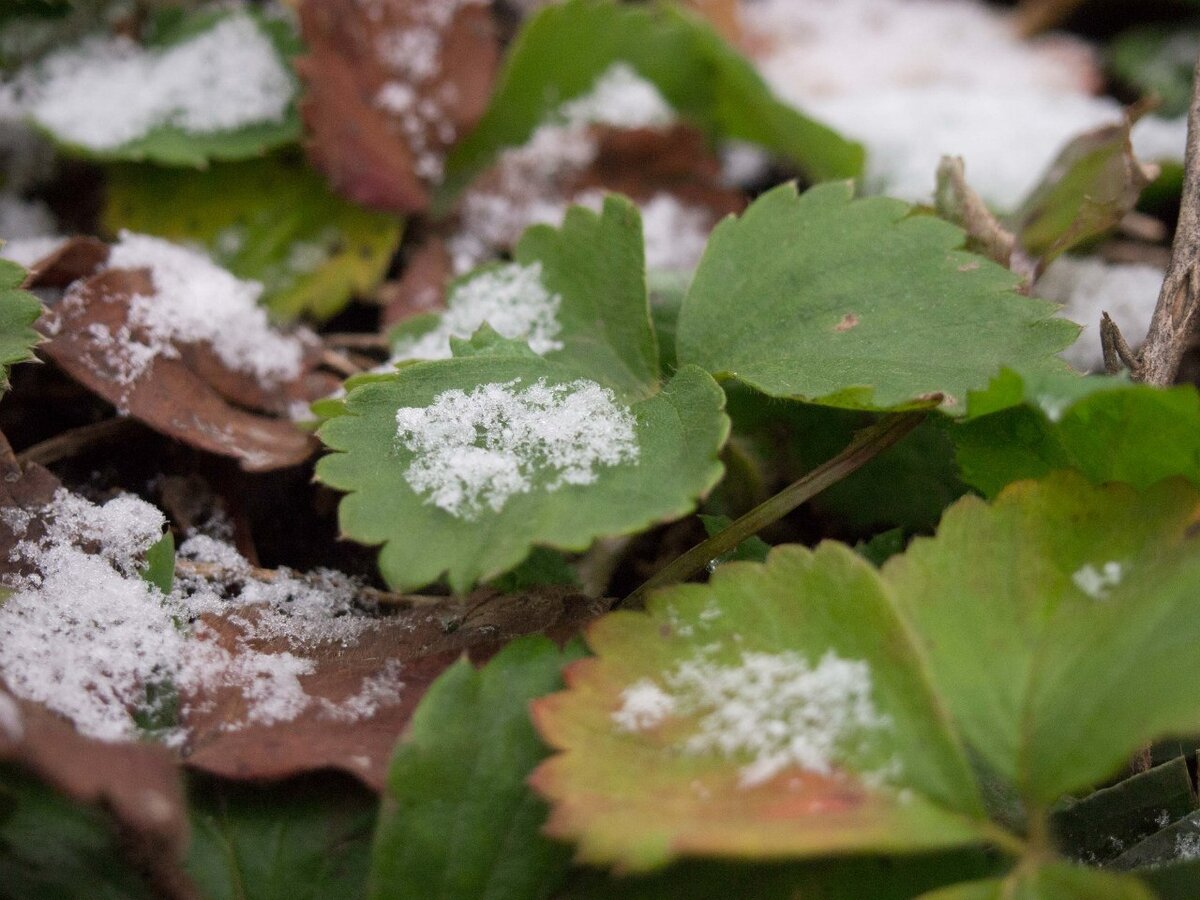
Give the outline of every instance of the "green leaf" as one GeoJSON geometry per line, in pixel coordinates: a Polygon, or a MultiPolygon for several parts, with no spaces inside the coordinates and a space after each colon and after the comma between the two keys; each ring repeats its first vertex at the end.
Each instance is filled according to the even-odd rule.
{"type": "Polygon", "coordinates": [[[970,394],[969,419],[951,429],[962,479],[989,497],[994,495],[1006,485],[1023,478],[1037,478],[1057,469],[1073,468],[1094,482],[1123,481],[1141,489],[1167,477],[1182,476],[1200,485],[1200,395],[1192,385],[1161,389],[1106,376],[1034,375],[1004,371],[986,390],[970,394]]]}
{"type": "Polygon", "coordinates": [[[549,841],[538,833],[547,813],[544,806],[525,784],[526,776],[546,754],[529,721],[528,702],[561,686],[562,663],[581,654],[578,645],[563,654],[546,638],[534,637],[513,641],[479,672],[464,660],[445,671],[429,689],[413,717],[407,737],[398,746],[393,757],[373,852],[371,896],[380,900],[424,900],[434,896],[448,900],[534,900],[550,896],[568,867],[570,848],[549,841]]]}
{"type": "Polygon", "coordinates": [[[1187,112],[1191,92],[1195,60],[1200,53],[1200,30],[1157,25],[1131,29],[1118,35],[1109,47],[1108,58],[1117,76],[1146,95],[1155,94],[1163,104],[1156,113],[1167,117],[1182,116],[1187,112]]]}
{"type": "Polygon", "coordinates": [[[145,552],[145,566],[141,573],[143,579],[160,590],[165,595],[169,595],[173,587],[175,567],[175,541],[172,533],[168,530],[159,540],[145,552]]]}
{"type": "Polygon", "coordinates": [[[638,871],[659,867],[680,854],[762,859],[882,852],[910,853],[983,842],[989,829],[967,760],[929,683],[922,657],[874,568],[843,545],[825,543],[812,552],[800,547],[775,548],[765,565],[732,562],[717,569],[709,583],[672,588],[652,596],[646,613],[615,612],[592,625],[587,637],[595,656],[568,669],[569,690],[535,703],[535,722],[546,741],[561,752],[538,768],[531,783],[553,803],[549,834],[578,842],[578,859],[638,871]]]}
{"type": "Polygon", "coordinates": [[[962,412],[968,391],[984,387],[1003,365],[1022,365],[1038,372],[1065,368],[1053,355],[1072,341],[1078,327],[1052,317],[1052,305],[1014,293],[1018,277],[987,260],[960,250],[964,235],[958,228],[930,216],[913,215],[906,203],[884,198],[853,200],[850,184],[826,184],[798,196],[793,185],[784,185],[760,197],[740,218],[723,220],[714,231],[683,306],[677,333],[677,358],[721,376],[734,376],[770,395],[841,407],[881,410],[921,407],[943,395],[943,410],[962,412]]]}
{"type": "Polygon", "coordinates": [[[1071,248],[1105,234],[1116,226],[1136,205],[1143,189],[1153,180],[1154,170],[1146,171],[1134,156],[1130,140],[1130,130],[1138,114],[1131,112],[1122,124],[1105,126],[1078,136],[1067,144],[1011,219],[1011,227],[1027,254],[1048,262],[1071,248]]]}
{"type": "Polygon", "coordinates": [[[362,543],[383,545],[378,564],[385,579],[397,591],[425,585],[447,572],[451,587],[458,592],[513,568],[537,545],[566,550],[584,550],[596,536],[639,531],[658,521],[685,515],[721,475],[716,453],[727,433],[721,390],[707,374],[693,367],[683,369],[655,395],[639,400],[616,394],[636,421],[637,460],[596,470],[594,483],[549,488],[555,475],[537,471],[532,491],[511,495],[501,509],[476,519],[459,516],[430,503],[410,485],[406,475],[416,456],[397,441],[397,411],[403,407],[424,409],[451,390],[470,392],[482,385],[501,385],[517,381],[516,390],[527,389],[543,378],[547,386],[569,385],[580,379],[578,370],[539,358],[475,356],[410,365],[391,376],[354,388],[345,399],[345,413],[327,421],[318,434],[334,453],[319,461],[316,474],[323,483],[347,493],[338,512],[343,533],[362,543]]]}
{"type": "Polygon", "coordinates": [[[282,157],[216,165],[204,172],[125,165],[110,167],[103,225],[111,233],[126,229],[176,240],[202,243],[218,263],[240,277],[264,283],[264,303],[280,317],[306,314],[322,320],[339,312],[353,296],[369,293],[382,279],[400,239],[402,224],[394,218],[363,209],[335,196],[320,177],[302,164],[282,157]]]}
{"type": "MultiPolygon", "coordinates": [[[[742,542],[734,549],[713,560],[710,564],[710,571],[719,565],[733,561],[764,562],[772,547],[757,536],[752,536],[742,542]]],[[[712,537],[728,528],[732,523],[732,519],[727,516],[719,515],[699,515],[700,519],[708,536],[712,537]]]]}
{"type": "Polygon", "coordinates": [[[546,7],[530,19],[511,46],[490,106],[478,126],[455,148],[447,164],[446,195],[454,193],[491,162],[503,148],[523,144],[541,122],[563,102],[589,91],[597,77],[617,61],[625,61],[656,86],[682,116],[715,134],[757,143],[794,161],[812,180],[859,175],[865,157],[862,148],[775,99],[752,65],[725,44],[703,21],[666,6],[630,6],[606,0],[572,0],[546,7]]]}
{"type": "Polygon", "coordinates": [[[528,557],[517,567],[489,583],[491,587],[503,593],[519,593],[535,586],[556,585],[575,587],[579,586],[578,576],[562,553],[544,548],[535,547],[528,557]]]}
{"type": "Polygon", "coordinates": [[[149,900],[156,895],[124,858],[124,848],[118,830],[100,810],[72,802],[37,780],[10,766],[0,766],[0,895],[13,898],[36,898],[40,900],[77,900],[82,897],[99,900],[149,900]]]}
{"type": "MultiPolygon", "coordinates": [[[[302,129],[295,98],[281,121],[265,121],[219,131],[203,132],[188,131],[174,125],[156,126],[142,136],[112,148],[99,149],[84,147],[49,131],[64,152],[97,160],[116,161],[145,161],[164,165],[203,168],[213,161],[250,159],[261,156],[273,149],[298,142],[302,129]]],[[[144,52],[151,53],[179,44],[212,28],[231,15],[243,15],[251,18],[268,38],[281,62],[290,70],[290,60],[301,52],[301,44],[291,25],[280,18],[269,18],[254,11],[216,12],[210,9],[198,11],[186,17],[171,17],[169,22],[151,29],[144,52]]]]}
{"type": "MultiPolygon", "coordinates": [[[[640,218],[628,200],[609,198],[601,216],[583,209],[571,209],[561,230],[540,227],[529,230],[517,251],[518,265],[541,266],[540,283],[558,297],[556,340],[563,346],[540,357],[527,345],[483,327],[470,342],[451,340],[455,358],[401,366],[394,374],[355,380],[340,410],[321,427],[320,437],[335,453],[319,461],[318,479],[349,494],[340,506],[342,532],[363,544],[383,544],[379,569],[397,590],[425,585],[445,573],[456,592],[512,569],[536,546],[582,551],[598,536],[634,532],[687,513],[721,476],[717,453],[728,433],[723,394],[709,375],[694,367],[684,367],[663,385],[645,288],[640,218]],[[425,464],[397,438],[397,410],[427,408],[457,391],[467,394],[489,384],[518,396],[542,380],[550,388],[588,382],[611,392],[612,408],[624,407],[633,418],[635,447],[618,463],[595,469],[592,483],[563,483],[547,467],[529,460],[529,490],[515,492],[487,511],[457,509],[413,488],[412,466],[425,464]]],[[[335,412],[327,403],[321,413],[335,412]]]]}
{"type": "Polygon", "coordinates": [[[934,538],[918,538],[883,567],[883,575],[923,644],[936,685],[966,740],[988,768],[1015,786],[1031,815],[1038,815],[1066,793],[1087,788],[1113,774],[1138,746],[1162,735],[1183,733],[1200,723],[1200,703],[1191,687],[1200,674],[1200,661],[1186,647],[1200,637],[1200,619],[1193,608],[1197,562],[1182,562],[1175,549],[1187,544],[1200,503],[1200,493],[1180,481],[1164,482],[1139,494],[1125,485],[1092,486],[1076,474],[1061,473],[1039,482],[1015,483],[990,505],[965,497],[947,512],[934,538]]]}
{"type": "Polygon", "coordinates": [[[31,326],[41,316],[42,308],[40,302],[31,294],[20,289],[26,274],[24,268],[5,260],[0,260],[0,388],[5,388],[9,385],[8,375],[11,364],[33,359],[33,348],[42,338],[31,326]]]}
{"type": "Polygon", "coordinates": [[[1004,879],[975,882],[932,892],[921,896],[920,900],[1154,900],[1155,894],[1134,878],[1057,863],[1049,863],[1023,867],[1004,879]]]}
{"type": "Polygon", "coordinates": [[[1147,837],[1118,856],[1112,863],[1113,868],[1124,871],[1171,865],[1178,862],[1194,860],[1200,847],[1200,811],[1192,811],[1147,837]]]}
{"type": "Polygon", "coordinates": [[[192,799],[192,840],[186,868],[207,900],[353,900],[365,897],[371,834],[378,804],[371,793],[344,778],[327,778],[260,786],[227,784],[213,780],[201,781],[192,799]]]}
{"type": "Polygon", "coordinates": [[[890,558],[903,552],[907,539],[903,529],[896,528],[876,534],[868,541],[858,543],[855,547],[856,552],[876,566],[881,566],[890,558]]]}
{"type": "Polygon", "coordinates": [[[1098,791],[1080,800],[1070,799],[1052,812],[1050,820],[1057,844],[1064,853],[1083,863],[1097,864],[1121,855],[1123,851],[1190,813],[1196,806],[1186,759],[1181,756],[1168,762],[1132,776],[1110,787],[1098,791]]]}

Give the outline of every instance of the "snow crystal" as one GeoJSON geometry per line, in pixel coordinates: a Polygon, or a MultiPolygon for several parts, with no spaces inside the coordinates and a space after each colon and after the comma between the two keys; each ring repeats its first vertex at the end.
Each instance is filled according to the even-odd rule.
{"type": "MultiPolygon", "coordinates": [[[[316,671],[316,662],[306,654],[319,645],[350,641],[376,626],[377,619],[356,603],[358,584],[344,575],[322,570],[303,577],[284,569],[260,576],[233,548],[210,537],[192,536],[181,547],[181,558],[220,569],[220,577],[207,578],[181,568],[174,591],[166,597],[140,575],[145,551],[159,539],[165,520],[158,510],[133,496],[119,496],[99,506],[61,489],[38,514],[37,531],[33,530],[34,510],[4,510],[4,521],[21,539],[11,555],[28,570],[11,584],[15,591],[0,606],[0,678],[14,695],[41,704],[73,721],[80,733],[105,741],[138,739],[135,715],[155,710],[150,693],[165,686],[191,696],[230,686],[243,694],[246,716],[221,724],[226,729],[288,721],[313,706],[314,701],[299,679],[316,671]],[[219,617],[236,627],[236,635],[219,634],[205,616],[219,617]],[[289,649],[267,652],[260,644],[283,640],[289,649]]],[[[319,713],[352,722],[398,700],[400,688],[398,663],[389,663],[342,704],[320,699],[319,713]]],[[[185,735],[176,728],[162,735],[168,743],[179,744],[185,735]]]]}
{"type": "Polygon", "coordinates": [[[1110,264],[1099,259],[1062,256],[1053,262],[1035,285],[1033,295],[1064,305],[1057,315],[1083,325],[1079,340],[1061,354],[1076,369],[1086,372],[1103,370],[1103,355],[1099,332],[1100,313],[1107,311],[1130,342],[1136,347],[1147,331],[1163,280],[1163,271],[1147,264],[1110,264]]]}
{"type": "Polygon", "coordinates": [[[1073,583],[1082,591],[1093,599],[1102,600],[1107,597],[1112,589],[1121,583],[1124,572],[1124,566],[1118,561],[1107,561],[1099,568],[1090,563],[1086,564],[1073,573],[1072,578],[1073,583]]]}
{"type": "Polygon", "coordinates": [[[567,485],[587,485],[597,480],[597,467],[637,462],[636,422],[629,410],[618,403],[611,391],[585,379],[551,386],[542,379],[518,392],[518,380],[480,385],[469,392],[451,389],[436,396],[428,407],[401,407],[396,414],[398,443],[414,455],[404,475],[412,489],[430,503],[459,518],[476,519],[486,508],[498,513],[513,495],[531,492],[536,484],[550,492],[567,485]]]}
{"type": "Polygon", "coordinates": [[[283,121],[294,94],[294,80],[269,39],[249,16],[234,14],[199,35],[163,50],[145,50],[125,37],[93,38],[79,46],[52,54],[22,80],[23,102],[31,118],[63,139],[96,150],[112,149],[143,137],[157,127],[172,126],[199,134],[231,130],[250,125],[283,121]]]}
{"type": "MultiPolygon", "coordinates": [[[[107,269],[148,269],[155,288],[154,295],[131,297],[128,323],[116,335],[97,331],[92,336],[109,345],[109,358],[125,384],[139,378],[156,356],[178,357],[177,343],[207,343],[228,368],[252,374],[265,384],[289,380],[300,374],[304,347],[299,337],[280,333],[272,327],[265,311],[256,304],[264,288],[259,282],[240,280],[211,261],[204,253],[159,238],[122,231],[119,242],[111,248],[107,269]]],[[[73,294],[70,290],[63,302],[72,303],[73,294]]]]}
{"type": "Polygon", "coordinates": [[[1032,41],[1020,40],[1008,16],[974,0],[843,0],[835,5],[817,0],[760,0],[741,4],[741,15],[749,35],[768,48],[758,63],[763,75],[781,97],[868,146],[868,187],[911,200],[929,200],[937,164],[943,154],[964,156],[972,185],[989,203],[1012,210],[1035,184],[1065,142],[1082,132],[1121,120],[1121,107],[1113,100],[1093,97],[1095,70],[1092,51],[1081,42],[1061,37],[1032,41]]]}
{"type": "Polygon", "coordinates": [[[525,340],[538,355],[563,348],[561,341],[555,340],[561,329],[557,317],[561,296],[548,291],[542,281],[542,264],[536,262],[529,265],[507,264],[483,272],[455,286],[436,328],[417,338],[406,340],[395,346],[391,363],[412,359],[441,359],[451,357],[450,337],[470,338],[485,322],[505,338],[525,340]]]}
{"type": "Polygon", "coordinates": [[[796,653],[745,652],[737,665],[723,665],[706,658],[682,662],[661,677],[665,688],[649,680],[638,681],[622,694],[622,706],[612,717],[620,730],[635,731],[656,727],[670,716],[697,717],[695,732],[684,740],[681,750],[694,755],[714,754],[724,758],[746,762],[739,771],[743,787],[757,786],[792,766],[821,775],[830,775],[841,756],[863,749],[875,733],[890,727],[890,719],[878,712],[873,702],[871,673],[867,662],[844,659],[829,650],[814,667],[796,653]]]}

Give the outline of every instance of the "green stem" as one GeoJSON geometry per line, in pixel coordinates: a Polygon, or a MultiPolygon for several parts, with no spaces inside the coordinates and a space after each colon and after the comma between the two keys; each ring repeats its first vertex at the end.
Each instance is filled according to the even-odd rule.
{"type": "Polygon", "coordinates": [[[690,549],[658,572],[622,601],[618,606],[629,609],[641,609],[649,592],[655,589],[687,580],[704,569],[710,561],[734,549],[743,541],[780,519],[817,494],[853,473],[879,454],[897,443],[916,427],[928,414],[924,411],[893,414],[872,427],[861,432],[841,453],[810,472],[735,521],[727,528],[690,549]]]}

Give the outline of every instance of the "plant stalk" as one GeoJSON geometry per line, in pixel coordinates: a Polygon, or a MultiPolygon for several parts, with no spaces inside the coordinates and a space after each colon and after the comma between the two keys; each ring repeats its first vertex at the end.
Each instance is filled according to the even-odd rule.
{"type": "Polygon", "coordinates": [[[777,521],[820,492],[848,476],[910,433],[927,415],[926,410],[891,415],[872,427],[861,432],[841,453],[808,473],[736,520],[727,528],[690,549],[654,575],[618,604],[620,608],[641,609],[649,591],[686,580],[703,570],[711,561],[734,549],[743,541],[777,521]]]}

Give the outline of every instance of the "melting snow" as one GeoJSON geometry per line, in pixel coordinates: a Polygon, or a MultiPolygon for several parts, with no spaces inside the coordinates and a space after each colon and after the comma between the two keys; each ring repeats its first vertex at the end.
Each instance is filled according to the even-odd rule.
{"type": "Polygon", "coordinates": [[[412,489],[430,503],[461,519],[476,519],[486,508],[498,513],[513,495],[532,492],[536,483],[544,491],[554,491],[565,485],[587,485],[598,479],[597,468],[635,462],[639,456],[635,419],[628,409],[617,402],[612,392],[588,379],[550,386],[542,379],[522,390],[516,390],[519,380],[481,385],[468,392],[453,389],[437,395],[428,407],[402,407],[396,414],[398,443],[414,455],[404,475],[412,489]]]}
{"type": "Polygon", "coordinates": [[[1083,326],[1079,339],[1061,355],[1072,365],[1083,372],[1103,370],[1103,355],[1099,333],[1099,323],[1102,311],[1108,311],[1129,342],[1136,347],[1147,331],[1163,280],[1163,271],[1147,264],[1110,264],[1098,259],[1063,256],[1054,261],[1036,284],[1033,295],[1064,305],[1058,314],[1083,326]]]}
{"type": "Polygon", "coordinates": [[[1086,564],[1077,570],[1072,576],[1073,583],[1082,591],[1093,599],[1102,600],[1108,596],[1111,590],[1121,583],[1124,572],[1124,566],[1118,561],[1107,561],[1099,568],[1090,563],[1086,564]]]}
{"type": "Polygon", "coordinates": [[[724,758],[745,762],[740,771],[742,787],[753,787],[792,767],[828,776],[843,756],[860,750],[875,733],[890,727],[890,719],[877,711],[872,700],[872,678],[867,662],[848,660],[829,650],[814,667],[796,653],[745,652],[737,665],[723,665],[708,659],[685,661],[662,676],[662,686],[644,678],[622,693],[622,706],[613,715],[614,724],[622,731],[638,731],[657,727],[672,716],[696,718],[696,731],[684,740],[680,749],[695,755],[714,754],[724,758]]]}
{"type": "Polygon", "coordinates": [[[145,50],[126,37],[93,38],[80,46],[54,53],[21,80],[22,103],[35,121],[66,140],[95,150],[111,149],[141,138],[158,127],[173,126],[197,134],[234,130],[249,125],[283,121],[292,101],[295,82],[267,36],[250,17],[235,13],[197,36],[163,50],[145,50]]]}
{"type": "MultiPolygon", "coordinates": [[[[308,653],[319,645],[350,641],[375,626],[376,619],[355,604],[356,584],[343,575],[321,571],[304,578],[282,569],[263,581],[233,548],[207,537],[192,537],[181,548],[182,558],[219,567],[227,583],[218,594],[213,580],[180,571],[174,592],[164,595],[139,575],[146,550],[160,538],[165,521],[159,510],[136,498],[124,495],[97,506],[61,488],[40,515],[46,527],[32,530],[33,511],[5,510],[4,520],[22,539],[14,548],[13,559],[24,563],[28,571],[13,583],[14,593],[0,605],[0,678],[16,696],[42,704],[74,722],[80,733],[105,741],[138,739],[134,714],[156,711],[149,692],[167,687],[188,695],[228,686],[241,691],[248,709],[244,720],[225,723],[226,729],[291,720],[314,704],[299,678],[317,670],[308,653]],[[237,626],[237,636],[217,634],[208,616],[222,617],[237,626]],[[289,649],[270,652],[258,648],[262,643],[282,639],[289,649]]],[[[401,687],[397,664],[390,664],[343,704],[318,701],[322,716],[352,722],[396,701],[401,687]]],[[[177,729],[167,731],[167,742],[181,743],[184,734],[177,729]]]]}
{"type": "Polygon", "coordinates": [[[505,338],[525,340],[538,355],[563,348],[562,342],[554,339],[562,329],[556,317],[562,297],[550,293],[543,284],[541,262],[530,265],[506,264],[483,272],[455,286],[449,298],[447,310],[442,315],[437,327],[418,338],[406,340],[395,347],[391,363],[412,359],[438,359],[451,357],[450,337],[470,338],[485,322],[505,338]]]}

